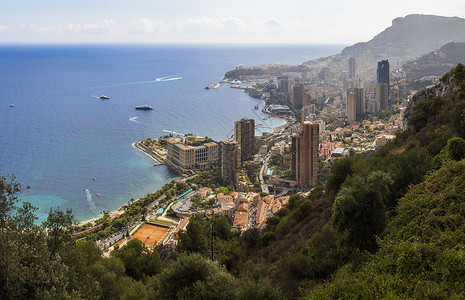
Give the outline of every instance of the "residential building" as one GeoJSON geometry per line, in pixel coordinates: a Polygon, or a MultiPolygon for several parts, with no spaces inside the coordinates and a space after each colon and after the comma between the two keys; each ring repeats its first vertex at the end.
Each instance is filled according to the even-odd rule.
{"type": "Polygon", "coordinates": [[[226,141],[222,143],[222,178],[223,182],[233,182],[235,185],[237,182],[237,171],[239,170],[241,163],[241,149],[239,143],[232,141],[226,141]]]}
{"type": "Polygon", "coordinates": [[[301,133],[295,138],[295,147],[296,151],[295,160],[295,169],[297,182],[300,187],[305,188],[317,185],[318,175],[319,136],[319,127],[318,123],[304,122],[302,125],[301,133]]]}
{"type": "MultiPolygon", "coordinates": [[[[376,83],[378,84],[383,83],[387,84],[387,99],[389,99],[390,79],[390,72],[389,61],[387,60],[383,60],[379,62],[378,61],[377,72],[377,79],[376,83]]],[[[379,97],[378,100],[380,100],[381,104],[381,110],[385,109],[379,97]]]]}
{"type": "Polygon", "coordinates": [[[387,83],[378,83],[376,87],[376,98],[379,103],[379,106],[380,110],[384,110],[388,107],[389,91],[389,87],[387,83]]]}
{"type": "Polygon", "coordinates": [[[167,158],[171,163],[175,167],[179,168],[183,170],[197,168],[203,168],[208,167],[218,162],[218,144],[211,142],[207,142],[200,146],[193,146],[185,144],[185,140],[182,140],[178,138],[170,138],[167,143],[167,158]]]}
{"type": "Polygon", "coordinates": [[[355,78],[355,59],[354,57],[350,57],[349,60],[349,78],[355,78]]]}
{"type": "Polygon", "coordinates": [[[359,119],[362,114],[365,113],[365,99],[364,90],[360,88],[352,88],[347,90],[347,122],[350,124],[354,122],[359,119]]]}
{"type": "Polygon", "coordinates": [[[302,108],[304,100],[304,83],[300,82],[298,82],[293,85],[292,102],[292,104],[296,110],[302,108]]]}
{"type": "Polygon", "coordinates": [[[255,149],[255,121],[252,119],[243,119],[235,122],[235,131],[234,140],[240,145],[241,155],[241,160],[245,160],[255,149]]]}

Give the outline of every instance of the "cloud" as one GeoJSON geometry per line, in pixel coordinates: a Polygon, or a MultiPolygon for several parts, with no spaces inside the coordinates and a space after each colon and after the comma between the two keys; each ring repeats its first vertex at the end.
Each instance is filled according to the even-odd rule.
{"type": "Polygon", "coordinates": [[[65,31],[75,34],[116,34],[121,33],[118,25],[115,21],[111,20],[103,20],[98,23],[82,24],[70,24],[65,27],[65,31]]]}
{"type": "MultiPolygon", "coordinates": [[[[34,23],[21,24],[20,27],[23,31],[26,31],[41,34],[63,34],[70,33],[75,35],[80,34],[120,34],[124,31],[120,31],[118,25],[115,21],[111,20],[103,20],[98,23],[76,24],[71,23],[67,25],[48,26],[41,26],[34,23]]],[[[1,32],[1,26],[0,29],[1,32]]]]}
{"type": "Polygon", "coordinates": [[[286,23],[277,19],[267,19],[263,20],[259,19],[249,20],[245,20],[234,17],[226,17],[212,18],[204,16],[199,18],[188,18],[181,20],[174,20],[169,22],[158,20],[153,20],[145,18],[141,18],[133,24],[132,28],[127,32],[131,33],[162,34],[189,35],[187,34],[210,35],[235,35],[239,34],[243,35],[266,34],[284,34],[298,31],[307,30],[311,27],[305,24],[296,22],[286,23]]]}
{"type": "Polygon", "coordinates": [[[43,26],[38,25],[34,23],[28,23],[26,24],[22,24],[21,23],[20,28],[26,31],[37,33],[46,33],[52,31],[52,28],[50,28],[43,26]]]}
{"type": "Polygon", "coordinates": [[[9,26],[7,25],[0,25],[0,32],[7,32],[9,30],[9,26]]]}
{"type": "Polygon", "coordinates": [[[133,33],[152,34],[157,32],[162,31],[167,28],[167,24],[166,23],[162,21],[152,20],[145,18],[140,18],[139,20],[135,22],[133,26],[130,31],[128,32],[133,33]]]}

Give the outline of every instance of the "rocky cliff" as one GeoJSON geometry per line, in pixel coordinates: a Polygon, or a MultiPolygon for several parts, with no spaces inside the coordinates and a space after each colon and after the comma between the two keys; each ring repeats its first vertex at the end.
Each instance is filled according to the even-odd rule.
{"type": "Polygon", "coordinates": [[[404,116],[404,123],[408,126],[407,121],[411,115],[413,111],[414,106],[422,99],[427,98],[431,96],[439,96],[446,97],[457,90],[458,88],[455,82],[452,72],[447,72],[449,73],[444,74],[440,80],[439,83],[431,87],[422,90],[416,93],[410,100],[407,106],[404,116]]]}

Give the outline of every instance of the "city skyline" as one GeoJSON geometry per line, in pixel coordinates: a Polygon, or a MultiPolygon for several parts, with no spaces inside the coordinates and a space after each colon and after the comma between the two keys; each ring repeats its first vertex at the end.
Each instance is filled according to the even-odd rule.
{"type": "Polygon", "coordinates": [[[346,2],[339,0],[311,3],[302,0],[255,2],[246,2],[241,0],[233,2],[222,2],[207,0],[199,3],[183,0],[176,1],[118,0],[111,1],[105,0],[70,2],[51,0],[46,2],[33,0],[25,0],[20,2],[6,1],[0,4],[0,43],[160,43],[272,44],[350,44],[371,39],[378,33],[390,26],[393,19],[411,14],[431,14],[452,17],[465,17],[465,2],[456,0],[450,0],[438,7],[436,0],[403,2],[399,0],[392,1],[385,5],[366,0],[346,2]]]}

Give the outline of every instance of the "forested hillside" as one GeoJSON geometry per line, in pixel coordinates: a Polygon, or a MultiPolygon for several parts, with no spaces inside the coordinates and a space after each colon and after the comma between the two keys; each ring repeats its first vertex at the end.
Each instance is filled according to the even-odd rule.
{"type": "Polygon", "coordinates": [[[21,186],[13,180],[0,176],[0,299],[299,299],[439,298],[464,298],[463,283],[465,275],[465,160],[465,66],[460,64],[443,78],[443,83],[452,79],[456,87],[453,92],[440,97],[426,92],[416,99],[409,114],[409,130],[397,133],[396,139],[377,151],[363,156],[341,158],[334,163],[326,185],[316,187],[307,195],[296,194],[291,197],[288,205],[268,220],[265,230],[249,229],[241,235],[233,231],[224,217],[215,218],[199,215],[192,218],[185,232],[181,233],[176,248],[149,248],[135,240],[106,258],[91,240],[76,240],[70,237],[73,220],[71,212],[51,210],[47,221],[40,225],[35,224],[34,207],[19,201],[21,186]]]}

